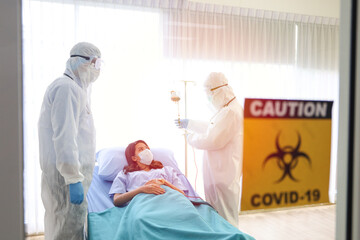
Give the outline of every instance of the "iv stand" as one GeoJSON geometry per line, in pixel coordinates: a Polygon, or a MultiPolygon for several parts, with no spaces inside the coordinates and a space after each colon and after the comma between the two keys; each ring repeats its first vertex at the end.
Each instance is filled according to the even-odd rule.
{"type": "MultiPolygon", "coordinates": [[[[187,155],[188,155],[187,152],[188,143],[187,142],[187,130],[185,129],[184,137],[185,143],[185,177],[188,177],[187,172],[188,167],[186,166],[188,166],[187,155]]],[[[182,80],[184,83],[184,90],[185,106],[185,119],[187,119],[187,83],[191,82],[194,83],[194,81],[190,81],[182,80]]]]}

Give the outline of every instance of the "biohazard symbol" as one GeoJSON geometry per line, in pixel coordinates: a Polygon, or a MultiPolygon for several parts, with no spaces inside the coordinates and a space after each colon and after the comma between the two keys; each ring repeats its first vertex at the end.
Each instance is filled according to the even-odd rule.
{"type": "Polygon", "coordinates": [[[306,153],[302,152],[299,151],[301,143],[301,138],[299,133],[297,133],[298,137],[298,143],[296,147],[290,146],[289,145],[282,147],[280,147],[279,140],[280,132],[279,132],[276,138],[276,146],[277,152],[271,154],[267,156],[263,163],[263,167],[264,169],[266,163],[270,160],[272,159],[276,160],[278,168],[279,167],[282,171],[283,169],[283,174],[280,179],[275,182],[275,183],[279,183],[280,182],[287,176],[292,180],[296,182],[299,181],[292,175],[291,171],[296,167],[298,163],[300,158],[302,157],[308,161],[311,168],[311,161],[309,157],[306,153]]]}

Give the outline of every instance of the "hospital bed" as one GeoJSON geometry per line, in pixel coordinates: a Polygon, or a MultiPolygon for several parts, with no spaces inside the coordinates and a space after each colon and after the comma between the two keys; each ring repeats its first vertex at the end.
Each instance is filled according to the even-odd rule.
{"type": "Polygon", "coordinates": [[[168,149],[160,148],[151,148],[155,160],[161,161],[164,166],[170,166],[174,168],[187,190],[188,197],[185,197],[178,192],[166,187],[166,193],[161,195],[145,194],[138,194],[126,205],[122,207],[115,207],[111,199],[108,194],[113,180],[117,174],[127,163],[124,152],[126,148],[119,147],[103,149],[96,154],[96,164],[94,169],[92,182],[87,194],[88,208],[88,213],[87,236],[89,240],[132,239],[137,239],[141,240],[150,239],[204,239],[249,240],[255,239],[234,227],[223,218],[206,202],[200,198],[193,188],[188,180],[180,170],[174,157],[173,152],[168,149]]]}

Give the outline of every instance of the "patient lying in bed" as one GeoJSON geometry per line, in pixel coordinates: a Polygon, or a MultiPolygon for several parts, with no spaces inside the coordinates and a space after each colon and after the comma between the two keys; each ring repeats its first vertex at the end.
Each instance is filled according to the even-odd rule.
{"type": "Polygon", "coordinates": [[[129,165],[124,167],[123,171],[120,171],[114,180],[109,193],[110,197],[112,197],[115,206],[120,206],[127,203],[129,201],[135,196],[140,193],[160,195],[165,193],[165,189],[160,187],[162,185],[167,186],[185,195],[184,191],[187,191],[183,185],[175,170],[169,166],[164,167],[161,162],[152,159],[152,155],[148,146],[145,141],[139,140],[129,144],[125,151],[126,158],[129,165]],[[147,157],[149,162],[145,162],[147,157]]]}
{"type": "MultiPolygon", "coordinates": [[[[124,150],[128,163],[117,175],[114,179],[108,194],[113,197],[114,205],[119,207],[112,207],[100,212],[90,212],[88,219],[88,232],[89,240],[107,240],[111,239],[144,240],[148,239],[167,240],[200,239],[215,240],[253,240],[254,238],[242,232],[229,223],[223,218],[210,206],[203,200],[198,200],[199,204],[193,204],[185,194],[196,195],[190,185],[186,185],[186,178],[182,180],[183,176],[182,173],[167,164],[163,166],[161,157],[155,161],[146,160],[147,157],[140,153],[149,147],[145,142],[140,142],[139,146],[136,142],[133,150],[129,149],[124,150]]],[[[90,192],[94,193],[97,191],[93,188],[90,192]]]]}

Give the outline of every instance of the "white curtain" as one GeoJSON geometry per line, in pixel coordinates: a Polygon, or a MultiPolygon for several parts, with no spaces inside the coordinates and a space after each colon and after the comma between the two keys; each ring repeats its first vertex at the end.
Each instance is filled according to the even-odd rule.
{"type": "MultiPolygon", "coordinates": [[[[47,0],[23,0],[24,112],[24,174],[25,224],[27,234],[43,233],[43,208],[40,196],[40,180],[41,174],[38,157],[37,123],[43,95],[48,84],[63,74],[71,46],[80,41],[92,42],[100,48],[105,65],[98,80],[92,85],[92,105],[97,133],[97,149],[115,146],[126,146],[129,142],[139,139],[147,141],[151,147],[166,147],[173,150],[180,167],[184,172],[184,141],[183,132],[175,127],[173,121],[178,115],[178,107],[170,98],[170,91],[175,89],[181,96],[179,109],[181,117],[185,117],[185,104],[188,118],[206,119],[210,114],[202,88],[202,82],[211,71],[224,71],[242,104],[245,97],[334,100],[332,140],[332,174],[330,186],[333,196],[336,191],[335,182],[338,105],[338,49],[339,25],[337,20],[255,10],[227,7],[173,0],[105,1],[47,0]]],[[[201,153],[188,147],[188,178],[202,196],[201,153]]]]}

